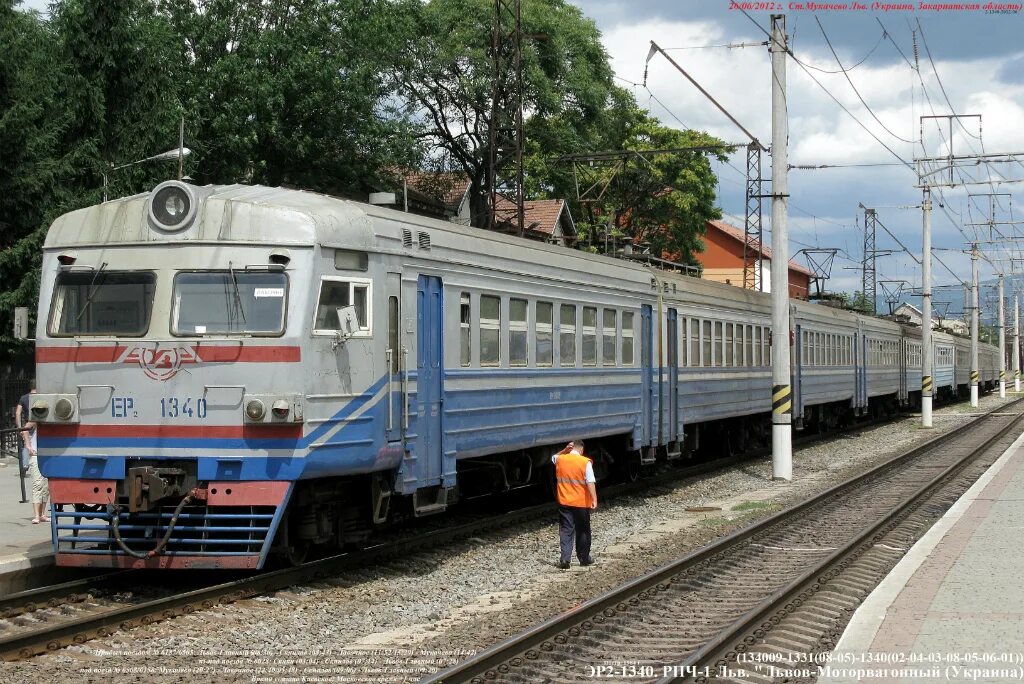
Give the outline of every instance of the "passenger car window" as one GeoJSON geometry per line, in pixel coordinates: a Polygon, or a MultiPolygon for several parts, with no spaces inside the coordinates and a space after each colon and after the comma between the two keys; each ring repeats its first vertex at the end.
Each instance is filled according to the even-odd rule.
{"type": "Polygon", "coordinates": [[[633,312],[622,312],[622,349],[621,353],[622,359],[623,366],[632,366],[634,363],[634,316],[633,312]]]}
{"type": "Polygon", "coordinates": [[[615,366],[616,311],[611,309],[604,309],[602,313],[602,364],[606,366],[615,366]]]}
{"type": "Polygon", "coordinates": [[[551,366],[553,354],[552,341],[552,304],[548,302],[536,302],[536,365],[541,366],[551,366]]]}
{"type": "Polygon", "coordinates": [[[597,362],[596,331],[597,315],[597,311],[596,307],[583,307],[582,312],[582,362],[584,366],[595,366],[597,362]]]}
{"type": "Polygon", "coordinates": [[[333,334],[341,329],[341,323],[338,319],[337,309],[348,306],[355,306],[360,332],[366,335],[370,333],[369,319],[370,281],[352,280],[331,277],[322,279],[313,329],[313,334],[333,334]]]}
{"type": "Polygon", "coordinates": [[[460,298],[460,365],[466,367],[471,365],[471,320],[470,297],[470,293],[461,293],[460,298]]]}
{"type": "Polygon", "coordinates": [[[156,275],[150,272],[107,272],[99,270],[88,272],[79,271],[58,273],[56,282],[48,329],[51,336],[121,335],[126,336],[142,336],[148,331],[155,288],[156,275]]]}
{"type": "Polygon", "coordinates": [[[576,305],[561,304],[560,309],[560,332],[559,336],[560,356],[560,366],[575,366],[576,362],[576,349],[575,345],[576,335],[576,305]]]}
{"type": "Polygon", "coordinates": [[[172,334],[180,335],[244,334],[265,335],[278,335],[283,332],[288,281],[284,272],[250,272],[234,270],[206,272],[179,272],[174,279],[172,318],[172,334]]]}
{"type": "Polygon", "coordinates": [[[525,300],[512,298],[509,304],[509,366],[526,366],[528,353],[527,326],[527,316],[528,302],[525,300]]]}
{"type": "Polygon", "coordinates": [[[500,297],[483,294],[480,298],[480,366],[498,366],[500,362],[500,297]]]}

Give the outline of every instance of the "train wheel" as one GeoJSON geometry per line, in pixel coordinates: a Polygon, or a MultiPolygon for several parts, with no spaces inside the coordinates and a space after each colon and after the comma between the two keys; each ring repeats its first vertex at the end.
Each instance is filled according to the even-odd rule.
{"type": "Polygon", "coordinates": [[[635,482],[640,476],[642,469],[640,451],[630,451],[625,458],[625,463],[622,469],[624,479],[628,482],[635,482]]]}
{"type": "Polygon", "coordinates": [[[297,539],[291,521],[290,511],[287,511],[280,523],[279,530],[273,551],[284,563],[290,566],[298,566],[304,562],[309,552],[311,544],[308,540],[297,539]]]}

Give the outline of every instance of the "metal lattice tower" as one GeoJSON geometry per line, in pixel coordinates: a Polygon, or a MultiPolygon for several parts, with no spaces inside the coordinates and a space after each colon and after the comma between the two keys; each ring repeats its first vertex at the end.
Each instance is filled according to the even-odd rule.
{"type": "Polygon", "coordinates": [[[752,141],[747,147],[745,237],[743,255],[743,288],[749,289],[763,290],[762,258],[763,248],[761,173],[761,144],[752,141]]]}
{"type": "Polygon", "coordinates": [[[876,213],[874,209],[865,208],[864,242],[862,280],[862,292],[871,304],[871,314],[877,314],[876,262],[877,258],[876,241],[876,213]]]}
{"type": "Polygon", "coordinates": [[[522,151],[523,147],[523,91],[521,33],[521,0],[495,0],[495,12],[491,46],[494,72],[489,140],[489,162],[487,183],[490,215],[487,228],[512,231],[521,236],[524,232],[522,151]]]}

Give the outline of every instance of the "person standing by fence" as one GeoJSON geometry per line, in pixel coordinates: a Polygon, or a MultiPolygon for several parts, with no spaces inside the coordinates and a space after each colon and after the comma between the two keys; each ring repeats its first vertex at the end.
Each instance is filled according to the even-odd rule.
{"type": "Polygon", "coordinates": [[[32,524],[50,521],[50,517],[46,513],[46,505],[49,499],[48,483],[39,470],[37,452],[37,434],[36,423],[30,421],[24,425],[29,429],[21,433],[25,448],[29,456],[29,461],[26,475],[31,481],[31,500],[33,508],[32,524]]]}
{"type": "MultiPolygon", "coordinates": [[[[25,393],[19,400],[15,410],[15,426],[20,429],[29,421],[30,413],[30,404],[31,394],[36,393],[36,381],[33,379],[30,384],[29,392],[25,393]]],[[[21,456],[20,467],[23,474],[29,466],[29,458],[27,450],[24,446],[21,450],[21,456]]]]}

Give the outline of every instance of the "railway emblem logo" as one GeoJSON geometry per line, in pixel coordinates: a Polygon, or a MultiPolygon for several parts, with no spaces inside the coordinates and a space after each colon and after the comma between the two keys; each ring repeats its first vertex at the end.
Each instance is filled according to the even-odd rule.
{"type": "Polygon", "coordinates": [[[123,363],[136,363],[140,366],[147,377],[159,381],[165,381],[175,376],[183,365],[196,363],[200,360],[193,347],[155,348],[134,347],[127,350],[122,359],[123,363]]]}

